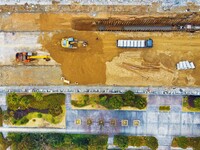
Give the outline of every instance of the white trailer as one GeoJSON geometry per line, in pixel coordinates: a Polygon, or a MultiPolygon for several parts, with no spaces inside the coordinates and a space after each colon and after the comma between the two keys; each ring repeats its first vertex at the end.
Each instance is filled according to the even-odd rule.
{"type": "Polygon", "coordinates": [[[117,40],[117,47],[122,48],[149,48],[153,47],[153,40],[151,39],[147,39],[149,40],[117,40]]]}

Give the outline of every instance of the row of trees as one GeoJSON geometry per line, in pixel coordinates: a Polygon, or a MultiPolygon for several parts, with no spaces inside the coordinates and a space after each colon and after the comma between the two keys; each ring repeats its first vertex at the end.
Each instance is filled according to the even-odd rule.
{"type": "Polygon", "coordinates": [[[119,109],[124,106],[128,106],[135,107],[139,109],[142,109],[146,107],[147,103],[146,99],[139,95],[135,95],[132,91],[128,91],[123,94],[121,95],[113,95],[105,96],[107,95],[101,96],[100,94],[100,99],[99,103],[104,106],[108,108],[109,109],[119,109]]]}
{"type": "Polygon", "coordinates": [[[142,146],[146,146],[152,149],[152,150],[156,150],[158,147],[158,142],[156,138],[155,137],[151,137],[135,136],[130,136],[116,135],[114,138],[114,145],[115,145],[123,149],[125,149],[129,146],[135,146],[139,147],[142,146]]]}
{"type": "Polygon", "coordinates": [[[34,97],[34,100],[39,102],[43,100],[43,94],[41,93],[32,93],[33,98],[30,98],[32,97],[25,95],[27,96],[21,96],[15,93],[9,93],[7,96],[7,102],[9,109],[13,110],[17,110],[19,109],[23,110],[29,108],[27,107],[31,107],[30,106],[31,99],[32,101],[34,97]]]}
{"type": "Polygon", "coordinates": [[[196,137],[188,138],[190,137],[185,137],[181,136],[183,137],[178,137],[174,138],[172,142],[172,146],[178,147],[177,146],[182,148],[185,149],[188,147],[192,147],[193,149],[194,150],[200,150],[200,137],[196,137]]]}
{"type": "Polygon", "coordinates": [[[103,106],[109,109],[119,109],[124,106],[128,106],[135,107],[141,109],[145,108],[147,104],[147,103],[146,99],[139,95],[135,95],[132,91],[128,91],[123,94],[115,94],[113,95],[109,94],[99,95],[99,98],[93,97],[92,98],[88,95],[83,95],[76,101],[77,100],[72,100],[72,105],[79,107],[82,107],[93,103],[94,102],[103,106]]]}
{"type": "Polygon", "coordinates": [[[9,144],[10,145],[12,150],[20,150],[18,149],[25,150],[43,150],[48,148],[46,147],[50,147],[47,149],[57,149],[57,150],[61,149],[70,150],[74,149],[85,150],[91,149],[92,150],[94,149],[105,150],[107,149],[107,144],[108,136],[104,135],[98,135],[100,136],[94,135],[86,135],[74,134],[76,135],[70,134],[65,134],[51,133],[45,134],[19,133],[9,133],[7,137],[7,139],[3,139],[4,143],[4,148],[6,144],[8,148],[9,144]]]}

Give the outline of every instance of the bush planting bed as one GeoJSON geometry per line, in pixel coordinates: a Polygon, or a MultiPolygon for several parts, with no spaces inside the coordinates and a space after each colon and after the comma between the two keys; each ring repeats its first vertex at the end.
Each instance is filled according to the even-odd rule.
{"type": "Polygon", "coordinates": [[[26,124],[31,118],[32,120],[31,116],[35,118],[42,118],[45,116],[50,116],[54,117],[58,116],[63,113],[63,109],[65,109],[66,108],[61,106],[65,105],[65,95],[63,94],[51,94],[45,95],[41,93],[33,93],[30,95],[26,95],[13,93],[9,93],[7,96],[7,101],[8,109],[6,114],[5,115],[8,120],[13,124],[19,125],[24,124],[26,124]],[[29,115],[31,114],[36,114],[34,115],[29,115]]]}
{"type": "Polygon", "coordinates": [[[120,109],[123,107],[127,106],[134,107],[139,109],[143,109],[146,107],[147,103],[147,102],[146,98],[145,98],[140,95],[135,95],[132,91],[128,91],[123,94],[102,94],[98,95],[90,94],[92,95],[86,94],[79,95],[78,99],[72,99],[72,105],[73,105],[77,107],[83,107],[89,105],[94,105],[94,103],[99,105],[103,106],[108,109],[120,109]]]}

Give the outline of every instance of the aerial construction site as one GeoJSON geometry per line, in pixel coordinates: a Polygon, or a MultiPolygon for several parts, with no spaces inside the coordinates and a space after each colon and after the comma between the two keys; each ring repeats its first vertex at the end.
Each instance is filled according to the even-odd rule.
{"type": "Polygon", "coordinates": [[[199,138],[200,132],[200,68],[200,0],[0,0],[0,107],[0,149],[31,149],[69,149],[98,150],[115,149],[144,149],[148,147],[153,150],[164,150],[184,148],[200,149],[200,142],[199,138]]]}
{"type": "Polygon", "coordinates": [[[97,5],[81,5],[81,3],[75,3],[63,6],[61,2],[57,1],[50,4],[43,5],[27,3],[23,5],[1,5],[0,24],[1,34],[0,32],[1,47],[0,62],[1,66],[0,73],[1,78],[0,85],[59,85],[63,84],[98,85],[122,85],[145,86],[200,86],[199,70],[200,62],[200,14],[198,11],[200,7],[197,3],[188,3],[174,7],[162,7],[165,2],[161,5],[160,3],[154,3],[146,5],[97,5]]]}

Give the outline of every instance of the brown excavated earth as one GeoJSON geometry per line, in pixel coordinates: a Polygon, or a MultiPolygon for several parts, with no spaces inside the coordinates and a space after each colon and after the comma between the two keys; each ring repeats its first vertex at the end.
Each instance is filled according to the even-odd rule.
{"type": "MultiPolygon", "coordinates": [[[[90,19],[90,17],[86,14],[55,14],[51,13],[41,14],[13,14],[9,16],[1,17],[1,30],[12,31],[47,31],[52,33],[50,34],[42,34],[38,41],[43,45],[43,49],[49,51],[51,55],[57,62],[61,64],[62,71],[64,76],[73,83],[77,82],[80,84],[106,84],[113,85],[111,84],[128,85],[164,85],[195,86],[200,85],[199,73],[200,40],[200,36],[199,32],[194,33],[176,32],[172,33],[172,32],[167,33],[157,32],[152,33],[146,32],[128,32],[124,33],[120,32],[106,32],[72,30],[72,20],[79,18],[90,19]],[[150,49],[120,49],[116,47],[116,39],[146,39],[151,37],[154,41],[154,47],[150,49]],[[60,46],[60,42],[63,37],[70,37],[72,36],[81,40],[86,40],[88,43],[88,47],[75,50],[64,49],[60,46]],[[196,70],[178,71],[175,69],[176,63],[181,60],[186,60],[193,61],[196,66],[196,70]],[[131,66],[122,66],[124,62],[134,66],[135,65],[140,65],[142,69],[130,69],[131,66]],[[157,65],[161,69],[143,69],[148,65],[153,66],[157,65]]],[[[131,19],[131,16],[122,16],[116,15],[115,18],[131,19]]],[[[109,17],[105,15],[100,15],[96,18],[106,19],[109,17]]],[[[161,13],[153,16],[157,17],[162,17],[161,13]]],[[[177,16],[171,13],[170,17],[175,17],[177,16]]],[[[199,14],[194,14],[198,16],[193,18],[199,18],[199,14]]],[[[138,17],[142,19],[142,15],[138,17]]],[[[182,14],[183,19],[185,14],[182,14]]],[[[179,13],[178,17],[181,17],[179,13]]]]}

